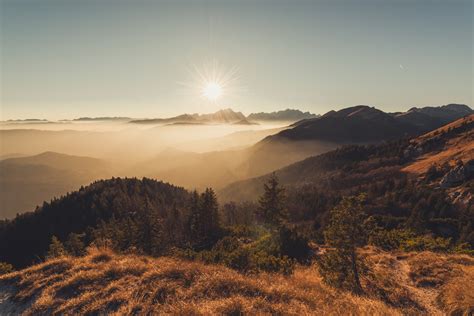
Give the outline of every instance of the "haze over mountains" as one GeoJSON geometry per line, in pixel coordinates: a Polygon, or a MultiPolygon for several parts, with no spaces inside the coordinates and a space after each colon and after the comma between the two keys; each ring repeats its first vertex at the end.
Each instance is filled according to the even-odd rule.
{"type": "Polygon", "coordinates": [[[240,112],[236,112],[229,108],[206,114],[201,114],[197,113],[191,114],[183,114],[167,118],[148,118],[136,119],[128,117],[116,117],[112,116],[96,117],[83,117],[72,119],[64,119],[57,121],[52,121],[44,119],[12,119],[2,122],[5,124],[47,124],[56,123],[79,122],[99,122],[103,121],[114,122],[126,122],[134,124],[251,124],[259,121],[268,122],[295,122],[303,119],[307,119],[317,117],[317,115],[294,109],[289,109],[266,113],[268,112],[252,113],[247,116],[240,112]]]}
{"type": "Polygon", "coordinates": [[[347,144],[368,144],[408,136],[419,135],[474,112],[468,106],[452,104],[439,107],[414,108],[402,113],[386,113],[370,106],[357,106],[327,113],[320,117],[294,110],[252,114],[246,117],[241,113],[227,109],[211,114],[186,115],[152,122],[128,124],[128,118],[82,118],[72,122],[63,122],[69,130],[15,129],[0,130],[2,157],[27,157],[17,159],[6,159],[0,163],[1,185],[6,188],[2,193],[1,217],[10,217],[19,212],[31,210],[42,202],[93,180],[111,176],[152,177],[191,189],[208,187],[222,188],[233,182],[263,175],[311,156],[321,154],[347,144]],[[243,120],[259,121],[261,125],[234,125],[243,120]],[[184,118],[205,124],[173,124],[184,118]],[[292,124],[279,122],[304,118],[292,124]]]}
{"type": "Polygon", "coordinates": [[[88,184],[97,179],[110,177],[114,174],[105,161],[88,157],[81,157],[55,153],[53,152],[46,152],[38,155],[16,158],[11,158],[0,161],[0,203],[1,217],[13,217],[18,213],[33,209],[37,205],[41,205],[43,201],[62,195],[69,191],[76,189],[80,186],[88,184]]]}
{"type": "Polygon", "coordinates": [[[144,124],[153,124],[166,123],[183,124],[187,123],[192,124],[230,123],[235,124],[249,124],[255,121],[271,121],[294,122],[303,119],[316,117],[316,115],[306,112],[302,112],[298,110],[293,110],[289,109],[281,111],[269,113],[252,113],[246,117],[245,115],[240,112],[234,112],[232,109],[228,108],[209,114],[185,114],[169,118],[164,118],[136,120],[131,121],[131,123],[144,124]]]}
{"type": "MultiPolygon", "coordinates": [[[[331,183],[338,182],[338,190],[345,190],[355,185],[360,186],[371,182],[382,181],[386,178],[403,173],[411,174],[415,176],[424,175],[432,165],[451,164],[455,161],[462,161],[466,163],[474,158],[474,113],[424,135],[400,143],[401,145],[392,145],[397,149],[381,155],[390,146],[386,143],[376,145],[362,146],[349,146],[341,148],[316,156],[311,157],[274,171],[284,185],[288,187],[316,186],[322,189],[326,187],[332,187],[331,183]]],[[[219,195],[224,200],[255,200],[261,193],[263,184],[271,174],[267,174],[262,176],[237,182],[229,185],[221,190],[219,195]]],[[[474,203],[474,199],[470,203],[474,203]]]]}

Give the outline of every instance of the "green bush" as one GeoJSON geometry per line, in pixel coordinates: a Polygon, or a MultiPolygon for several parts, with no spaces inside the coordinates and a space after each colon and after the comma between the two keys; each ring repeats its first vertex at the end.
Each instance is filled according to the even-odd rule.
{"type": "Polygon", "coordinates": [[[276,256],[270,255],[264,252],[257,252],[252,254],[251,259],[252,263],[254,264],[257,271],[277,272],[285,274],[290,274],[293,272],[295,264],[294,260],[291,259],[286,256],[282,256],[278,257],[276,256]]]}
{"type": "Polygon", "coordinates": [[[246,238],[257,239],[264,235],[269,231],[262,226],[258,225],[248,226],[242,225],[238,225],[236,226],[232,226],[227,228],[228,232],[229,235],[232,236],[240,238],[246,238]]]}
{"type": "Polygon", "coordinates": [[[372,231],[369,237],[369,243],[382,249],[388,251],[398,249],[400,249],[401,245],[407,240],[414,237],[414,234],[408,231],[402,230],[390,230],[378,229],[373,231],[372,231]]]}
{"type": "Polygon", "coordinates": [[[223,263],[228,266],[232,268],[243,272],[247,272],[253,270],[254,265],[252,259],[253,259],[251,254],[249,250],[245,248],[240,248],[228,254],[227,255],[224,260],[223,263]]]}
{"type": "Polygon", "coordinates": [[[282,255],[296,260],[302,263],[308,261],[310,257],[311,250],[308,243],[308,239],[300,235],[295,229],[291,229],[287,227],[281,227],[279,230],[278,242],[279,246],[279,251],[282,255]]]}
{"type": "Polygon", "coordinates": [[[242,272],[258,272],[262,271],[271,272],[277,272],[287,274],[292,273],[295,264],[295,260],[281,254],[278,244],[278,238],[270,234],[266,234],[258,240],[249,244],[242,244],[237,237],[226,237],[217,242],[211,250],[197,251],[190,249],[179,250],[175,251],[175,255],[191,260],[198,260],[206,263],[221,264],[242,272]]]}
{"type": "Polygon", "coordinates": [[[453,250],[454,253],[465,254],[472,256],[474,256],[474,251],[471,247],[469,243],[463,243],[456,245],[453,250]]]}
{"type": "Polygon", "coordinates": [[[450,238],[434,237],[430,235],[417,235],[413,232],[408,230],[391,230],[389,231],[381,229],[373,231],[369,237],[369,243],[383,249],[388,251],[397,249],[405,251],[422,251],[445,252],[450,252],[454,251],[452,242],[450,238]]]}
{"type": "Polygon", "coordinates": [[[402,242],[399,248],[404,251],[423,251],[428,250],[426,251],[441,252],[449,252],[452,250],[451,239],[447,238],[427,236],[415,236],[417,237],[410,238],[402,242]]]}

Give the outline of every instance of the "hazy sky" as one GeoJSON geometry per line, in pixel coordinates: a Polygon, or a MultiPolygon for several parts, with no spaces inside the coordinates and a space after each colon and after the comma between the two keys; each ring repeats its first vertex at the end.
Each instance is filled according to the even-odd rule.
{"type": "Polygon", "coordinates": [[[386,111],[405,110],[412,106],[439,105],[453,102],[473,105],[473,1],[420,1],[412,0],[382,1],[289,1],[183,1],[57,0],[1,0],[1,118],[71,118],[81,116],[112,116],[155,117],[172,115],[184,112],[210,112],[223,107],[230,107],[245,113],[283,109],[289,107],[320,113],[356,104],[374,105],[386,111]],[[202,98],[197,72],[209,73],[212,64],[218,64],[217,75],[231,77],[227,89],[215,103],[202,98]]]}

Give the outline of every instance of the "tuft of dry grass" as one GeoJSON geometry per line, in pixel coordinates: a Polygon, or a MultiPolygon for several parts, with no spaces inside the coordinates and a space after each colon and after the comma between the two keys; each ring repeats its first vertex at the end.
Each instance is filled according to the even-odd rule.
{"type": "Polygon", "coordinates": [[[428,251],[416,253],[388,252],[372,247],[367,247],[359,251],[369,269],[363,280],[365,290],[367,294],[373,297],[377,297],[388,305],[396,308],[406,315],[417,315],[421,314],[434,315],[451,314],[451,312],[456,311],[455,315],[468,315],[474,308],[474,280],[474,258],[466,255],[433,253],[428,251]]]}
{"type": "MultiPolygon", "coordinates": [[[[409,257],[408,261],[410,265],[410,270],[409,275],[412,281],[419,287],[436,287],[444,284],[449,279],[457,275],[462,274],[463,269],[455,269],[456,261],[442,254],[437,254],[429,252],[422,252],[409,257]]],[[[464,257],[463,255],[458,257],[464,257]]]]}
{"type": "Polygon", "coordinates": [[[473,306],[473,259],[466,256],[443,256],[427,253],[399,255],[382,251],[372,247],[360,251],[369,269],[363,280],[365,295],[355,296],[350,293],[338,291],[323,284],[321,278],[315,266],[298,267],[291,276],[268,273],[245,275],[224,267],[164,257],[156,259],[134,255],[119,255],[105,249],[92,249],[87,256],[80,258],[63,257],[0,277],[0,314],[7,312],[12,303],[16,304],[14,312],[26,315],[47,314],[75,315],[80,314],[145,315],[152,314],[187,315],[240,315],[249,314],[312,315],[319,314],[342,315],[409,315],[430,314],[434,311],[465,313],[473,306]],[[439,278],[435,286],[428,289],[418,282],[426,278],[439,278]],[[436,288],[436,299],[423,295],[436,288]],[[7,301],[2,301],[2,292],[11,294],[7,301]],[[448,272],[442,269],[444,265],[454,272],[448,272]]]}
{"type": "Polygon", "coordinates": [[[360,252],[366,266],[367,270],[362,280],[364,288],[367,294],[378,298],[390,306],[397,308],[405,315],[416,315],[422,313],[425,309],[415,299],[410,291],[406,286],[406,275],[401,271],[400,262],[396,255],[381,250],[374,247],[367,247],[360,252]]]}
{"type": "Polygon", "coordinates": [[[474,314],[474,258],[466,255],[453,255],[437,254],[429,252],[421,252],[423,253],[414,254],[408,259],[411,269],[409,275],[416,284],[421,287],[432,287],[436,289],[436,304],[442,309],[444,313],[451,315],[470,315],[474,314]]]}
{"type": "Polygon", "coordinates": [[[465,275],[457,276],[451,279],[442,287],[437,299],[438,304],[442,307],[445,312],[450,315],[474,315],[474,266],[465,267],[465,275]]]}

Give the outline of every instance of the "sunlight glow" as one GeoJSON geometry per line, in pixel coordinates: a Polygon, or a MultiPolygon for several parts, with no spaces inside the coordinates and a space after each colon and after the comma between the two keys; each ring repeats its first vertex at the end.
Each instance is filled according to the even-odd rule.
{"type": "Polygon", "coordinates": [[[196,94],[201,98],[206,101],[200,105],[208,105],[219,106],[219,102],[225,97],[227,101],[240,95],[244,90],[239,84],[239,76],[237,67],[226,68],[216,60],[211,60],[211,61],[203,63],[199,66],[195,64],[191,64],[188,69],[189,77],[190,80],[182,82],[178,82],[178,84],[186,88],[186,93],[191,91],[191,95],[196,96],[196,94]]]}
{"type": "Polygon", "coordinates": [[[222,87],[219,83],[215,82],[208,82],[204,87],[202,93],[203,96],[212,101],[215,101],[221,96],[223,91],[222,87]]]}

